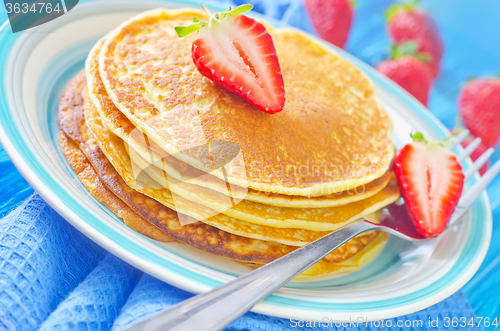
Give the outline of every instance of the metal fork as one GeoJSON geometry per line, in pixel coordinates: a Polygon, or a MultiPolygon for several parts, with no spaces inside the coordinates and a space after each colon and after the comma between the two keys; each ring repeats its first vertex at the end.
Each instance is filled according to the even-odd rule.
{"type": "MultiPolygon", "coordinates": [[[[210,291],[193,297],[125,328],[126,331],[145,330],[151,331],[160,330],[221,330],[266,297],[284,285],[303,271],[352,238],[364,232],[372,230],[380,230],[410,241],[417,241],[430,240],[417,233],[406,213],[403,206],[395,203],[384,209],[384,215],[379,225],[365,220],[354,223],[317,240],[243,276],[210,291]]],[[[448,224],[447,229],[454,225],[500,171],[500,160],[488,170],[474,186],[463,193],[457,207],[448,224]]],[[[464,175],[466,181],[484,165],[494,152],[492,147],[475,161],[473,165],[464,175]]],[[[476,138],[457,158],[460,163],[475,150],[481,142],[480,138],[476,138]]],[[[468,136],[469,132],[465,130],[455,137],[452,149],[456,147],[468,136]]]]}

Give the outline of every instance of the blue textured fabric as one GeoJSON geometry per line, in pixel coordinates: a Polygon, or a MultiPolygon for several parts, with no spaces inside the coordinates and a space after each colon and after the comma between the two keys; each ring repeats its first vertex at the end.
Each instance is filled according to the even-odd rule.
{"type": "Polygon", "coordinates": [[[56,307],[60,301],[89,274],[106,252],[83,235],[62,218],[42,200],[38,194],[34,194],[23,204],[0,221],[0,329],[13,330],[34,330],[43,322],[56,307]]]}
{"type": "MultiPolygon", "coordinates": [[[[125,326],[173,305],[192,296],[192,295],[158,280],[150,275],[144,274],[132,293],[113,325],[112,331],[118,331],[125,326]]],[[[449,298],[429,308],[416,313],[385,321],[385,326],[389,323],[393,326],[390,330],[420,330],[424,329],[441,330],[450,330],[454,328],[445,328],[442,322],[446,317],[453,318],[464,318],[468,321],[475,316],[464,294],[459,292],[449,298]],[[404,326],[405,321],[414,321],[421,320],[423,328],[418,327],[410,328],[404,326]],[[441,322],[439,327],[428,328],[429,318],[434,321],[437,317],[441,322]],[[403,327],[396,327],[399,322],[403,327]]],[[[226,330],[231,331],[279,331],[291,329],[298,330],[381,330],[385,328],[364,323],[346,327],[336,327],[329,324],[321,326],[316,322],[316,327],[308,327],[305,320],[301,322],[291,320],[272,317],[254,313],[247,313],[231,324],[226,330]]],[[[455,329],[466,330],[481,330],[477,327],[464,327],[455,329]]]]}
{"type": "Polygon", "coordinates": [[[108,254],[90,274],[78,286],[66,299],[59,304],[57,308],[41,326],[39,330],[109,330],[114,320],[141,276],[142,272],[133,267],[110,254],[108,254]]]}
{"type": "Polygon", "coordinates": [[[128,299],[120,314],[116,319],[112,328],[113,331],[118,330],[131,323],[182,301],[192,296],[193,295],[182,290],[165,283],[147,274],[144,274],[131,294],[128,299]]]}
{"type": "MultiPolygon", "coordinates": [[[[80,233],[53,211],[32,189],[14,168],[0,147],[0,219],[0,261],[0,330],[87,330],[119,330],[126,325],[190,297],[190,294],[144,274],[106,252],[80,233]]],[[[441,72],[431,91],[429,109],[449,127],[453,127],[456,115],[456,99],[462,85],[469,77],[500,74],[500,50],[494,40],[500,33],[500,2],[493,0],[422,0],[421,4],[433,15],[443,36],[445,49],[441,72]]],[[[418,319],[423,321],[423,328],[404,327],[405,330],[417,329],[444,330],[442,322],[437,328],[429,327],[428,320],[465,317],[468,321],[474,315],[493,318],[500,315],[500,241],[493,240],[486,259],[477,274],[461,291],[433,306],[419,312],[391,320],[391,330],[403,330],[396,323],[418,319]]],[[[353,26],[345,49],[371,65],[376,65],[386,56],[389,45],[383,12],[394,1],[390,0],[357,0],[353,26]]],[[[254,10],[312,33],[314,29],[301,0],[236,0],[219,2],[227,4],[254,3],[254,10]]],[[[297,322],[252,313],[248,313],[229,326],[228,330],[256,330],[269,331],[293,329],[300,330],[387,330],[385,327],[361,325],[357,327],[299,327],[297,322]]],[[[495,220],[500,219],[500,177],[488,189],[495,220]]],[[[493,238],[500,238],[500,225],[494,223],[493,238]]],[[[0,21],[7,18],[4,7],[0,6],[0,21]]],[[[500,152],[496,152],[493,159],[500,158],[500,152]]],[[[461,330],[472,329],[468,327],[456,327],[461,330]]]]}

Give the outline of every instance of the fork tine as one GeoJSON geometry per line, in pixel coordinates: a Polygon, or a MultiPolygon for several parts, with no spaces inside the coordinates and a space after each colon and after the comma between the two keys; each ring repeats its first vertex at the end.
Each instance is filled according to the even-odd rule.
{"type": "Polygon", "coordinates": [[[457,220],[461,217],[477,198],[497,175],[500,171],[500,159],[489,169],[473,187],[463,194],[457,206],[455,211],[450,220],[449,225],[453,224],[457,220]]]}
{"type": "Polygon", "coordinates": [[[466,181],[469,178],[485,164],[489,159],[494,152],[494,148],[490,148],[486,151],[477,159],[476,160],[471,168],[467,170],[467,171],[464,176],[466,181]]]}
{"type": "Polygon", "coordinates": [[[461,154],[457,156],[457,160],[459,163],[461,162],[473,152],[480,144],[482,140],[480,139],[482,138],[476,138],[469,144],[461,154]]]}
{"type": "Polygon", "coordinates": [[[470,133],[469,130],[465,129],[456,136],[453,140],[453,142],[450,148],[452,150],[455,148],[465,140],[469,134],[470,133]]]}

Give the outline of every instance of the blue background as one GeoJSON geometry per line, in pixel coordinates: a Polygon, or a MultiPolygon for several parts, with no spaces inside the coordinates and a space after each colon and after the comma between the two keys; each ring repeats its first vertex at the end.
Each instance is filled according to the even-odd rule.
{"type": "MultiPolygon", "coordinates": [[[[424,0],[421,4],[433,17],[441,32],[445,46],[445,52],[441,66],[441,72],[435,81],[431,93],[429,108],[444,124],[450,128],[454,126],[457,110],[456,102],[459,91],[465,82],[472,77],[496,76],[500,74],[500,0],[424,0]]],[[[500,177],[488,189],[494,218],[492,242],[486,258],[477,274],[463,289],[469,300],[477,316],[500,317],[500,239],[500,227],[498,223],[500,216],[500,177]]],[[[371,65],[376,65],[386,56],[389,45],[383,12],[394,1],[386,0],[356,0],[357,4],[353,26],[345,49],[371,65]]],[[[0,219],[22,203],[33,191],[11,164],[5,152],[0,148],[0,178],[2,183],[10,183],[1,187],[0,194],[0,219]]],[[[8,19],[5,9],[2,5],[0,11],[0,23],[8,19]]],[[[500,152],[496,151],[492,160],[500,159],[500,152]]],[[[310,27],[310,23],[302,22],[303,27],[310,27]]],[[[267,3],[261,7],[274,6],[267,3]]],[[[276,7],[282,1],[276,0],[276,7]]]]}

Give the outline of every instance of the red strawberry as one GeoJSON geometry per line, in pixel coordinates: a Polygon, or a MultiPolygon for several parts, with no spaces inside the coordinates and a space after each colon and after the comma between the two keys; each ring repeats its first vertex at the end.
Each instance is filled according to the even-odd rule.
{"type": "MultiPolygon", "coordinates": [[[[474,161],[484,153],[488,148],[482,143],[471,153],[470,158],[474,161]]],[[[478,172],[482,175],[487,171],[489,162],[487,162],[478,172]]],[[[472,141],[474,139],[470,138],[468,138],[461,144],[464,148],[468,146],[472,141]]]]}
{"type": "Polygon", "coordinates": [[[282,110],[285,102],[285,96],[284,83],[275,48],[271,37],[261,23],[240,14],[251,9],[252,5],[243,5],[222,13],[213,15],[203,6],[209,17],[209,23],[194,19],[195,23],[189,26],[175,28],[179,36],[183,37],[195,31],[199,32],[192,46],[192,54],[193,60],[200,73],[210,79],[218,85],[233,93],[238,95],[259,109],[272,114],[282,110]]]}
{"type": "Polygon", "coordinates": [[[471,134],[476,137],[481,137],[483,144],[487,147],[494,147],[500,138],[500,79],[490,78],[485,79],[475,79],[468,83],[460,93],[458,103],[460,113],[464,122],[465,127],[470,130],[471,134]]]}
{"type": "Polygon", "coordinates": [[[343,48],[349,33],[351,25],[353,13],[352,3],[348,0],[304,0],[305,6],[310,16],[315,29],[321,38],[341,48],[343,48]]]}
{"type": "Polygon", "coordinates": [[[419,55],[411,55],[411,49],[416,48],[415,44],[408,43],[393,47],[392,59],[384,61],[377,66],[377,70],[401,86],[411,94],[424,105],[427,105],[429,91],[432,83],[432,79],[427,67],[422,61],[418,59],[419,55]]]}
{"type": "Polygon", "coordinates": [[[417,43],[418,47],[418,52],[430,54],[431,60],[427,63],[432,77],[438,76],[440,64],[444,49],[443,42],[438,29],[434,21],[427,13],[417,10],[415,3],[404,5],[392,5],[387,12],[389,28],[389,34],[394,43],[399,44],[409,41],[413,41],[417,43]]]}
{"type": "Polygon", "coordinates": [[[394,162],[394,170],[409,214],[418,232],[426,237],[436,237],[444,230],[460,198],[464,182],[464,177],[461,167],[453,153],[437,142],[426,142],[420,132],[412,136],[415,142],[405,145],[398,153],[394,162]]]}

